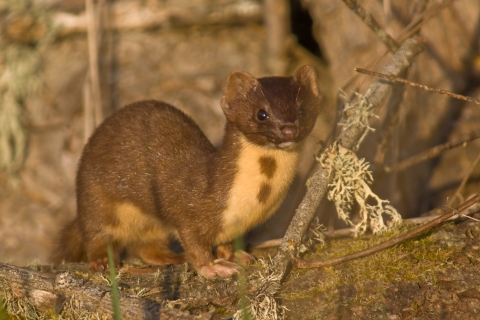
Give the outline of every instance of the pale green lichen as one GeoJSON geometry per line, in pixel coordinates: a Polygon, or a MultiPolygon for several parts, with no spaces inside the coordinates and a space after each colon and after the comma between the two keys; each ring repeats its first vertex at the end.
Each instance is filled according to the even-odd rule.
{"type": "Polygon", "coordinates": [[[348,100],[347,95],[341,90],[341,95],[348,101],[345,106],[344,113],[346,116],[343,121],[339,122],[338,125],[343,127],[343,131],[347,130],[351,127],[356,126],[360,126],[366,129],[355,146],[354,145],[353,150],[358,150],[359,147],[368,133],[369,132],[373,132],[376,130],[369,126],[369,118],[373,116],[377,118],[379,117],[373,113],[374,106],[368,102],[366,98],[362,95],[355,92],[355,94],[358,98],[358,102],[354,103],[348,100]]]}
{"type": "Polygon", "coordinates": [[[249,278],[259,283],[257,292],[250,298],[245,296],[244,298],[248,299],[248,303],[246,307],[239,310],[234,314],[233,319],[236,320],[250,319],[269,320],[283,320],[285,316],[286,307],[281,306],[277,303],[276,296],[281,287],[281,276],[275,269],[272,260],[268,261],[260,259],[258,261],[262,268],[262,270],[255,273],[249,278]]]}
{"type": "Polygon", "coordinates": [[[0,9],[8,19],[22,18],[25,24],[31,24],[29,28],[45,28],[40,38],[34,43],[24,43],[20,40],[10,40],[5,37],[0,38],[0,167],[13,177],[23,164],[27,142],[27,133],[24,127],[24,103],[25,99],[40,92],[42,88],[41,73],[41,60],[39,49],[53,38],[55,31],[51,20],[47,11],[30,0],[0,0],[0,9]]]}
{"type": "Polygon", "coordinates": [[[308,251],[308,247],[312,247],[313,245],[317,245],[322,248],[325,244],[325,237],[324,232],[328,231],[327,230],[327,229],[324,225],[319,222],[319,218],[315,217],[311,223],[309,229],[310,236],[306,239],[305,244],[301,244],[299,248],[299,253],[304,253],[308,251]]]}
{"type": "Polygon", "coordinates": [[[402,220],[400,215],[394,207],[390,205],[388,200],[383,200],[373,193],[369,186],[373,181],[372,173],[368,170],[370,164],[363,159],[358,159],[354,152],[343,147],[336,143],[328,149],[317,159],[323,168],[328,171],[331,176],[331,182],[328,186],[329,190],[327,196],[329,200],[334,202],[337,210],[338,215],[341,219],[354,228],[354,234],[357,236],[365,233],[368,228],[375,234],[385,232],[390,228],[399,225],[402,220]],[[360,221],[356,223],[352,222],[351,217],[353,207],[356,202],[359,207],[359,211],[360,221]],[[390,218],[390,224],[387,226],[384,215],[390,218]]]}

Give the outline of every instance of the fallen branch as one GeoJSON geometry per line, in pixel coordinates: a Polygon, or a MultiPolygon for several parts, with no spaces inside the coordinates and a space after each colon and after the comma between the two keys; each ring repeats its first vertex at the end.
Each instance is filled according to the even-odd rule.
{"type": "MultiPolygon", "coordinates": [[[[446,211],[444,206],[442,206],[425,213],[426,216],[404,219],[402,223],[408,223],[416,225],[420,225],[431,221],[437,218],[446,211]],[[428,215],[430,214],[436,214],[434,215],[428,215]]],[[[354,228],[344,228],[331,231],[322,232],[322,235],[327,239],[333,239],[353,237],[354,235],[354,228]]],[[[282,239],[280,238],[278,239],[273,239],[265,241],[248,243],[248,247],[254,249],[261,249],[265,248],[278,247],[282,243],[282,239]]],[[[467,209],[463,210],[461,215],[455,215],[446,220],[448,221],[453,221],[457,220],[462,217],[480,212],[480,203],[476,203],[467,209]]],[[[310,234],[305,238],[309,239],[312,238],[310,234]]]]}
{"type": "Polygon", "coordinates": [[[461,205],[457,209],[453,209],[441,216],[417,228],[398,237],[361,251],[348,255],[324,261],[307,261],[294,256],[292,257],[295,268],[314,268],[331,266],[361,258],[370,255],[374,253],[394,246],[405,241],[418,236],[428,230],[436,226],[480,201],[480,194],[478,194],[461,205]]]}

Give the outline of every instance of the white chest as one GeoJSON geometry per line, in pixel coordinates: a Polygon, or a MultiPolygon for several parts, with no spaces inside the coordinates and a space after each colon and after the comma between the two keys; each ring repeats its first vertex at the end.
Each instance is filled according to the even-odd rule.
{"type": "Polygon", "coordinates": [[[238,159],[238,170],[234,180],[233,186],[229,195],[227,208],[223,215],[223,231],[217,238],[216,245],[230,241],[235,237],[243,234],[254,226],[263,222],[275,212],[283,201],[289,186],[295,174],[299,155],[299,149],[291,150],[269,149],[254,145],[243,140],[242,143],[242,150],[238,159]]]}

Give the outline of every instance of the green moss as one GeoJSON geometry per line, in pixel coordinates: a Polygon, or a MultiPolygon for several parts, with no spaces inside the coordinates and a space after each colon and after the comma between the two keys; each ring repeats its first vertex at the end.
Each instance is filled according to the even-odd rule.
{"type": "Polygon", "coordinates": [[[420,313],[421,309],[419,305],[414,301],[412,301],[412,308],[416,314],[420,313]]]}
{"type": "Polygon", "coordinates": [[[223,307],[216,309],[216,313],[222,317],[228,317],[226,316],[230,315],[227,309],[223,307]]]}
{"type": "Polygon", "coordinates": [[[47,319],[47,315],[41,315],[30,302],[26,297],[21,298],[17,297],[7,291],[0,292],[0,301],[4,300],[1,306],[3,310],[2,311],[6,318],[4,319],[47,319]]]}
{"type": "Polygon", "coordinates": [[[6,320],[10,319],[10,317],[6,309],[6,302],[4,300],[0,300],[0,320],[6,320]]]}
{"type": "MultiPolygon", "coordinates": [[[[310,299],[321,293],[327,308],[332,307],[347,298],[341,296],[341,289],[348,288],[356,293],[349,303],[357,303],[363,306],[368,306],[381,313],[381,307],[384,303],[385,288],[388,283],[404,281],[412,281],[419,282],[426,279],[435,283],[435,273],[446,268],[449,258],[455,250],[451,248],[437,248],[432,251],[432,245],[435,241],[431,235],[427,233],[422,236],[388,249],[376,253],[367,257],[348,262],[337,266],[323,268],[321,279],[318,283],[303,290],[288,294],[282,293],[281,298],[285,300],[310,299]]],[[[383,235],[377,236],[363,236],[358,238],[327,241],[326,245],[305,257],[306,260],[325,260],[347,255],[370,247],[400,235],[416,227],[417,226],[406,224],[383,235]]],[[[292,271],[292,277],[300,277],[309,270],[297,270],[292,271]]],[[[443,228],[452,228],[449,223],[443,228]]]]}

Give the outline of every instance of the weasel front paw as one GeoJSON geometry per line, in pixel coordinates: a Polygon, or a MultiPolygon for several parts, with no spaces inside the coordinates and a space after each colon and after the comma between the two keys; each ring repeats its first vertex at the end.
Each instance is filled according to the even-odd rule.
{"type": "Polygon", "coordinates": [[[106,257],[102,259],[98,259],[95,261],[91,261],[89,264],[89,269],[94,272],[102,272],[108,268],[108,258],[106,257]]]}
{"type": "Polygon", "coordinates": [[[235,263],[230,262],[224,259],[218,259],[214,260],[213,265],[207,265],[200,268],[198,272],[204,277],[208,279],[213,279],[217,277],[226,278],[231,277],[233,274],[238,273],[238,269],[240,266],[235,263]]]}

